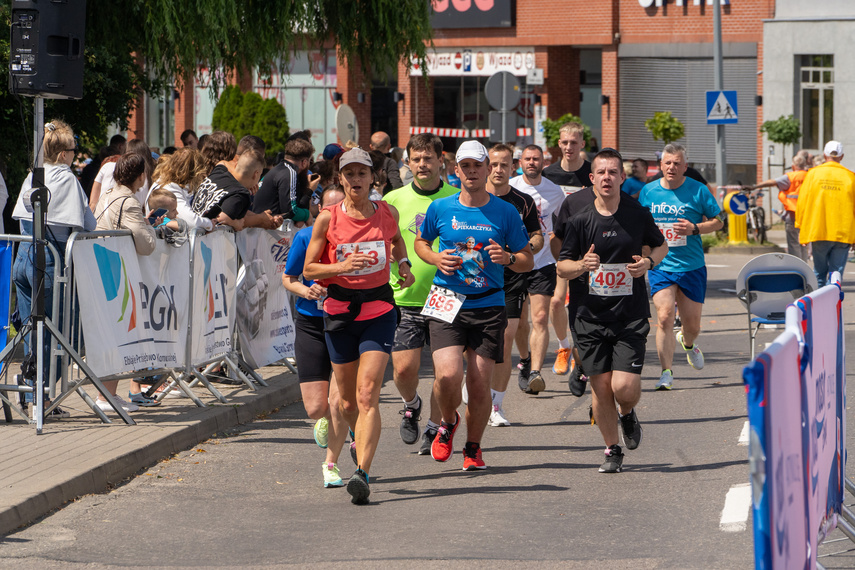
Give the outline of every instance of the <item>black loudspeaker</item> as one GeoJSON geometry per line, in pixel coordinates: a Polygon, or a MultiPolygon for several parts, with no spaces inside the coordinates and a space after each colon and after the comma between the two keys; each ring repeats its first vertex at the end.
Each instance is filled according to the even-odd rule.
{"type": "Polygon", "coordinates": [[[12,0],[9,92],[23,95],[57,99],[78,99],[83,97],[84,40],[86,9],[86,0],[12,0]]]}

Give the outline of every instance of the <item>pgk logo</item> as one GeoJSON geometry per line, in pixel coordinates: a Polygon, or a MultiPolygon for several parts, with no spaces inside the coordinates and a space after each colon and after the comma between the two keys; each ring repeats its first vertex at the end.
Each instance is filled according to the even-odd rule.
{"type": "Polygon", "coordinates": [[[112,301],[118,297],[120,286],[122,290],[122,301],[117,322],[122,322],[128,314],[128,306],[130,303],[130,312],[128,320],[128,333],[136,327],[136,296],[133,288],[128,281],[126,266],[123,257],[117,252],[111,250],[99,244],[94,244],[93,249],[103,288],[108,302],[112,301]]]}

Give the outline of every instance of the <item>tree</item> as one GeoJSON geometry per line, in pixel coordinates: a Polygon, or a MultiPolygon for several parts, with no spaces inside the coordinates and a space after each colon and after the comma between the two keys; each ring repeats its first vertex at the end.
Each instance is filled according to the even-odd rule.
{"type": "MultiPolygon", "coordinates": [[[[103,143],[109,126],[118,123],[123,129],[138,95],[145,92],[162,99],[166,84],[180,85],[197,76],[200,68],[224,70],[224,75],[213,74],[212,89],[222,88],[221,78],[256,68],[263,74],[276,66],[284,73],[289,54],[296,49],[336,44],[346,63],[362,66],[367,79],[397,68],[398,61],[408,63],[414,56],[424,70],[427,44],[431,38],[430,4],[423,0],[373,0],[369,2],[343,2],[336,0],[133,0],[126,1],[88,0],[85,39],[84,99],[77,101],[46,101],[45,117],[64,117],[93,152],[103,143]]],[[[13,201],[31,161],[32,100],[9,95],[7,81],[0,81],[0,165],[7,166],[7,181],[13,201]]],[[[8,70],[9,34],[0,37],[0,65],[8,70]]],[[[0,21],[7,31],[10,25],[10,2],[0,4],[0,21]]]]}
{"type": "Polygon", "coordinates": [[[802,134],[800,130],[800,122],[792,115],[786,116],[781,116],[775,120],[765,121],[760,128],[760,132],[765,133],[768,139],[772,142],[783,145],[783,156],[786,157],[786,146],[795,144],[800,141],[802,134]]]}
{"type": "Polygon", "coordinates": [[[655,140],[660,140],[666,145],[683,137],[684,135],[684,125],[680,120],[672,116],[672,112],[655,112],[653,118],[646,120],[644,124],[655,140]]]}
{"type": "Polygon", "coordinates": [[[542,123],[547,147],[552,148],[557,147],[560,136],[560,127],[566,123],[571,122],[575,122],[581,124],[583,128],[583,136],[585,143],[585,148],[588,149],[588,144],[592,136],[590,128],[578,117],[570,113],[560,116],[557,120],[545,119],[542,123]]]}
{"type": "Polygon", "coordinates": [[[213,112],[212,125],[214,129],[227,131],[233,134],[238,140],[244,136],[250,134],[260,137],[265,143],[267,154],[277,153],[284,149],[284,144],[289,135],[289,128],[284,107],[275,99],[271,98],[264,100],[259,94],[251,92],[244,95],[237,86],[228,86],[223,91],[213,112]]]}

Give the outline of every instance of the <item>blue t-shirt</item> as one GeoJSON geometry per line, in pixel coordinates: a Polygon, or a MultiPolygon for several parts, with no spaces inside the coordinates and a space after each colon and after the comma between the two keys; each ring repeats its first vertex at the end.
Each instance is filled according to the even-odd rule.
{"type": "MultiPolygon", "coordinates": [[[[309,243],[312,235],[312,227],[306,227],[297,232],[292,241],[288,254],[284,273],[285,275],[294,276],[302,275],[304,266],[307,249],[309,243]]],[[[298,297],[295,302],[296,311],[306,316],[315,317],[323,317],[325,313],[317,307],[317,302],[300,297],[298,297]]],[[[301,278],[304,285],[309,287],[315,282],[301,278]]]]}
{"type": "Polygon", "coordinates": [[[462,265],[451,277],[438,270],[433,283],[465,295],[474,295],[494,288],[499,290],[495,293],[475,300],[467,298],[463,305],[465,309],[504,306],[504,267],[491,261],[490,256],[484,250],[490,243],[490,238],[513,253],[524,249],[528,243],[528,237],[521,223],[519,214],[514,206],[490,194],[488,204],[478,208],[466,207],[459,202],[459,194],[434,201],[429,206],[420,230],[422,238],[430,242],[439,238],[439,251],[452,249],[464,260],[462,265]]]}
{"type": "Polygon", "coordinates": [[[622,191],[631,196],[638,194],[645,185],[645,183],[634,177],[630,177],[626,179],[621,187],[622,191]]]}
{"type": "MultiPolygon", "coordinates": [[[[639,202],[650,210],[660,229],[681,219],[694,223],[701,223],[704,217],[711,219],[720,214],[720,207],[706,186],[693,179],[686,178],[683,184],[675,190],[662,188],[661,179],[644,185],[639,197],[639,202]]],[[[669,246],[668,255],[655,269],[670,272],[686,272],[701,268],[705,265],[701,236],[688,235],[684,246],[669,246]]]]}

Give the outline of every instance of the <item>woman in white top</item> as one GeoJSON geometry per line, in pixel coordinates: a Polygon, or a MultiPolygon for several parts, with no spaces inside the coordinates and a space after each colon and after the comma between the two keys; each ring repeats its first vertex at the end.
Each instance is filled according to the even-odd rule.
{"type": "MultiPolygon", "coordinates": [[[[49,206],[46,218],[46,240],[56,248],[59,259],[53,259],[48,249],[44,282],[46,316],[52,319],[53,273],[55,264],[64,265],[64,259],[66,243],[72,232],[95,229],[95,219],[92,212],[87,206],[86,196],[70,167],[75,157],[76,145],[72,129],[63,121],[55,120],[46,124],[43,143],[44,161],[44,181],[49,193],[49,206]]],[[[32,293],[35,288],[34,270],[35,252],[32,243],[25,242],[20,245],[13,267],[13,278],[16,288],[18,310],[22,322],[26,322],[31,315],[32,293]]],[[[24,181],[13,212],[13,218],[20,221],[21,235],[33,236],[32,213],[28,212],[23,200],[32,188],[32,173],[24,181]]],[[[44,342],[47,374],[53,364],[48,356],[51,343],[44,342]]],[[[67,413],[55,407],[52,417],[68,417],[67,413]]],[[[60,325],[58,318],[53,323],[60,325]]]]}
{"type": "Polygon", "coordinates": [[[176,196],[178,217],[186,222],[189,228],[202,228],[208,231],[213,230],[213,221],[197,214],[191,209],[192,197],[201,182],[205,179],[207,171],[207,164],[205,159],[199,151],[191,147],[184,147],[169,155],[161,156],[153,175],[154,182],[152,189],[159,187],[169,190],[176,196]]]}

